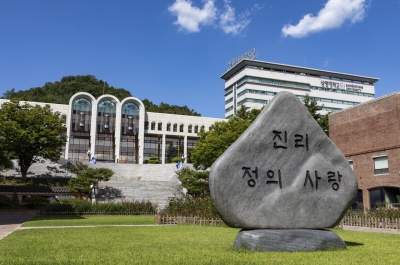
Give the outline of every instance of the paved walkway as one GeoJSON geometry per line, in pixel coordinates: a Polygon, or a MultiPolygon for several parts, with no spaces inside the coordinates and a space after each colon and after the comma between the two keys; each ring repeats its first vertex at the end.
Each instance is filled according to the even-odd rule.
{"type": "Polygon", "coordinates": [[[29,220],[35,216],[34,214],[0,214],[0,240],[2,239],[12,232],[17,229],[25,222],[29,220]]]}

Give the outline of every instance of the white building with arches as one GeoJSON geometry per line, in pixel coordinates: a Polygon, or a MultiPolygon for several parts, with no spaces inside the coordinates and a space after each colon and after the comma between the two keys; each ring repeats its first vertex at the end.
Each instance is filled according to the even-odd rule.
{"type": "MultiPolygon", "coordinates": [[[[198,133],[202,129],[209,131],[213,123],[225,119],[159,113],[147,112],[141,100],[135,97],[128,97],[121,101],[113,95],[103,95],[97,98],[88,93],[78,92],[71,97],[68,105],[56,104],[49,104],[53,110],[61,113],[65,121],[67,129],[67,142],[61,157],[70,160],[87,161],[93,157],[99,162],[110,163],[143,164],[147,163],[151,156],[156,156],[161,164],[171,163],[174,157],[184,157],[186,162],[190,162],[190,150],[195,146],[198,139],[198,133]]],[[[26,102],[32,105],[45,105],[48,103],[32,102],[26,102]]],[[[0,99],[0,104],[10,100],[0,99]]]]}

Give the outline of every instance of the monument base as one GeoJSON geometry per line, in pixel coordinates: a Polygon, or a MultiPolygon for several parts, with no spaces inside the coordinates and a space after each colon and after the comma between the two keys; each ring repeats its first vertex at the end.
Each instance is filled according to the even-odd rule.
{"type": "Polygon", "coordinates": [[[324,250],[340,248],[345,248],[346,246],[345,242],[337,235],[333,232],[328,230],[289,229],[264,229],[248,230],[242,229],[238,234],[235,240],[233,247],[235,249],[245,248],[254,251],[265,251],[269,252],[278,251],[292,252],[297,251],[307,251],[324,250]]]}

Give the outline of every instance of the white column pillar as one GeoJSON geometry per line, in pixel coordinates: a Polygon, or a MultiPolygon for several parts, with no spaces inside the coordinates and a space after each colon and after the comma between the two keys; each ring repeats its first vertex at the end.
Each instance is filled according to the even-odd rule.
{"type": "Polygon", "coordinates": [[[166,149],[166,137],[165,133],[163,133],[162,138],[162,164],[165,164],[165,155],[166,151],[165,153],[166,149]]]}
{"type": "Polygon", "coordinates": [[[120,150],[121,132],[121,104],[118,102],[117,101],[116,107],[116,111],[115,128],[115,150],[115,161],[113,162],[117,163],[117,161],[119,161],[120,150]]]}
{"type": "Polygon", "coordinates": [[[185,135],[184,138],[184,150],[183,157],[185,158],[184,160],[186,164],[187,158],[187,154],[188,156],[187,151],[187,135],[185,135]]]}

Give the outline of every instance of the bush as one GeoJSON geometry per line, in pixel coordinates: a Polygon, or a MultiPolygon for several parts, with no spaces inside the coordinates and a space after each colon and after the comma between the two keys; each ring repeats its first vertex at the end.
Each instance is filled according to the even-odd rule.
{"type": "Polygon", "coordinates": [[[16,192],[14,192],[11,199],[11,205],[13,209],[14,209],[18,208],[20,204],[19,199],[19,198],[16,192]]]}
{"type": "Polygon", "coordinates": [[[159,164],[160,162],[156,156],[151,156],[149,162],[148,160],[148,164],[159,164]]]}
{"type": "Polygon", "coordinates": [[[12,201],[11,203],[11,198],[4,195],[0,195],[0,208],[10,208],[12,201]]]}
{"type": "Polygon", "coordinates": [[[30,207],[28,208],[36,209],[44,205],[45,204],[50,202],[48,198],[37,196],[30,196],[32,197],[27,197],[22,199],[22,202],[27,204],[30,207]]]}
{"type": "Polygon", "coordinates": [[[350,210],[345,214],[348,216],[363,216],[381,218],[400,218],[400,210],[398,209],[388,208],[386,202],[377,202],[374,208],[370,209],[368,209],[364,212],[363,210],[358,210],[356,211],[350,210]]]}
{"type": "Polygon", "coordinates": [[[116,213],[114,214],[129,212],[135,214],[140,214],[144,212],[152,213],[157,211],[157,206],[148,201],[144,201],[140,202],[136,201],[132,202],[126,202],[116,203],[112,202],[106,203],[99,203],[97,202],[93,204],[91,202],[77,199],[60,199],[61,204],[47,205],[41,210],[47,212],[77,212],[81,213],[86,212],[93,212],[116,213]]]}
{"type": "Polygon", "coordinates": [[[196,216],[206,218],[220,218],[216,210],[210,197],[199,198],[195,198],[188,196],[181,198],[175,198],[171,199],[168,206],[164,210],[160,212],[160,215],[181,216],[196,216]]]}
{"type": "Polygon", "coordinates": [[[179,157],[175,157],[172,159],[172,163],[176,163],[181,161],[181,158],[179,157]]]}

